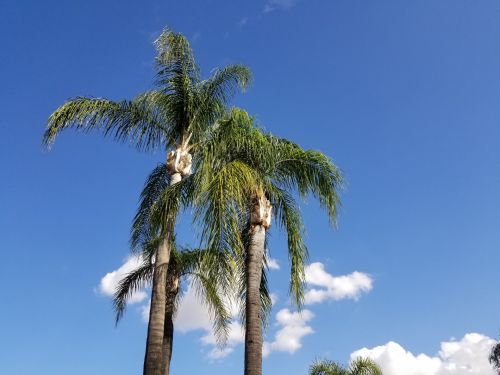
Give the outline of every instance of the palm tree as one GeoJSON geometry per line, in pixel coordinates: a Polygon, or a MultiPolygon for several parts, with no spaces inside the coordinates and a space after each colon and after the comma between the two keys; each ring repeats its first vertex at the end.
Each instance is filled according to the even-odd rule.
{"type": "MultiPolygon", "coordinates": [[[[167,274],[166,289],[166,299],[165,320],[163,340],[162,367],[164,375],[169,375],[173,346],[174,327],[173,322],[182,294],[181,283],[188,277],[192,285],[196,290],[197,294],[208,308],[212,318],[214,331],[219,342],[223,342],[228,329],[229,317],[225,304],[219,292],[219,283],[223,277],[227,277],[224,272],[228,270],[225,257],[220,253],[208,255],[205,251],[198,249],[194,250],[184,249],[177,250],[174,243],[171,246],[171,257],[167,274]],[[213,262],[206,262],[209,258],[213,262]]],[[[157,246],[157,239],[150,242],[144,249],[141,256],[143,260],[142,264],[123,278],[120,282],[115,293],[114,302],[117,324],[122,317],[126,308],[127,301],[135,292],[152,283],[154,268],[154,263],[152,259],[157,246]]]]}
{"type": "Polygon", "coordinates": [[[497,342],[492,348],[489,357],[489,361],[492,365],[495,370],[500,374],[500,342],[497,342]]]}
{"type": "MultiPolygon", "coordinates": [[[[244,263],[240,253],[230,253],[227,248],[215,246],[211,249],[199,250],[190,254],[187,259],[190,263],[184,261],[180,262],[186,255],[182,253],[172,252],[172,258],[167,274],[167,292],[163,346],[163,362],[164,374],[168,374],[173,338],[173,325],[172,317],[176,306],[171,302],[178,299],[177,291],[180,278],[171,274],[180,268],[175,264],[181,264],[189,272],[197,272],[192,281],[205,281],[197,284],[202,296],[210,292],[204,300],[211,311],[219,344],[225,343],[227,316],[218,295],[230,296],[235,294],[234,286],[235,280],[245,274],[244,263]]],[[[196,172],[172,186],[168,182],[168,171],[166,166],[161,164],[151,172],[142,191],[140,205],[133,224],[131,242],[144,244],[142,254],[143,259],[151,259],[159,239],[151,239],[162,225],[169,212],[178,212],[179,208],[187,208],[195,202],[200,192],[199,183],[195,182],[196,172]]],[[[122,317],[127,299],[134,291],[143,286],[153,272],[151,262],[147,262],[125,278],[118,288],[115,300],[115,309],[117,313],[117,321],[122,317]]],[[[260,291],[262,324],[266,326],[272,305],[267,283],[265,266],[263,264],[260,291]]],[[[244,291],[240,291],[239,299],[244,298],[244,291]]]]}
{"type": "MultiPolygon", "coordinates": [[[[120,141],[128,141],[140,149],[151,150],[163,147],[167,153],[166,165],[169,176],[169,182],[172,186],[191,173],[191,151],[202,138],[207,128],[224,113],[226,104],[238,88],[245,89],[251,78],[249,70],[241,65],[230,65],[215,71],[209,79],[202,80],[189,43],[182,34],[165,29],[155,43],[157,51],[156,64],[156,88],[142,94],[131,100],[113,101],[107,99],[79,97],[68,101],[50,115],[43,141],[48,148],[63,129],[72,128],[86,132],[97,130],[120,141]]],[[[144,365],[144,373],[148,375],[156,375],[161,373],[161,362],[165,313],[166,279],[171,250],[169,246],[175,225],[176,212],[171,211],[165,216],[157,233],[162,239],[156,252],[152,286],[151,306],[144,365]]],[[[143,243],[133,241],[132,246],[134,250],[139,251],[143,243]]]]}
{"type": "Polygon", "coordinates": [[[345,368],[337,363],[332,361],[327,360],[317,361],[311,365],[309,371],[309,375],[382,375],[382,371],[378,365],[372,360],[368,358],[357,358],[353,361],[352,361],[349,367],[345,368]]]}
{"type": "Polygon", "coordinates": [[[262,267],[265,262],[265,249],[266,237],[273,218],[287,233],[289,258],[291,262],[291,277],[290,290],[299,309],[303,299],[304,265],[307,258],[307,249],[303,241],[303,226],[301,216],[293,195],[294,191],[303,197],[312,194],[326,210],[330,219],[334,224],[339,203],[338,189],[342,186],[342,176],[338,169],[328,157],[314,150],[304,150],[296,144],[263,132],[253,125],[253,119],[243,110],[233,109],[230,115],[215,127],[200,153],[194,177],[203,191],[196,199],[195,220],[201,223],[202,236],[208,248],[217,248],[244,254],[238,258],[244,260],[244,277],[241,281],[241,289],[245,299],[244,309],[245,335],[245,375],[260,375],[262,371],[262,303],[259,293],[263,279],[262,267]]]}

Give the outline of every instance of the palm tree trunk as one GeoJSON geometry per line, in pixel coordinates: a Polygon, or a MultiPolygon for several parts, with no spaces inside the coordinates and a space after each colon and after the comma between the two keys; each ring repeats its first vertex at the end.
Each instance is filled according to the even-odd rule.
{"type": "Polygon", "coordinates": [[[262,375],[262,347],[263,343],[261,321],[261,309],[260,288],[262,273],[262,267],[265,249],[265,240],[266,230],[270,227],[271,210],[271,206],[268,200],[263,195],[253,198],[252,205],[250,233],[250,239],[246,256],[246,298],[245,341],[245,375],[262,375]]]}
{"type": "Polygon", "coordinates": [[[162,353],[165,318],[166,296],[166,277],[168,270],[168,266],[170,258],[170,233],[167,233],[166,238],[163,240],[156,253],[155,266],[153,277],[151,302],[148,329],[144,367],[144,375],[161,375],[162,353]]]}
{"type": "Polygon", "coordinates": [[[163,340],[162,363],[163,375],[169,375],[173,348],[173,340],[174,328],[173,319],[175,307],[175,300],[176,300],[179,288],[179,275],[175,275],[168,277],[167,284],[166,306],[165,315],[164,333],[163,340]]]}
{"type": "MultiPolygon", "coordinates": [[[[170,257],[170,243],[173,233],[173,227],[166,230],[165,236],[156,253],[155,267],[153,277],[151,303],[144,366],[143,375],[162,375],[162,366],[163,340],[165,325],[166,297],[166,279],[170,257]]],[[[171,175],[170,180],[170,185],[180,182],[183,177],[191,173],[191,156],[183,147],[180,147],[168,153],[166,165],[171,175]]]]}
{"type": "MultiPolygon", "coordinates": [[[[156,253],[155,266],[153,277],[151,302],[144,366],[143,375],[162,375],[162,363],[163,341],[165,321],[166,299],[166,287],[169,259],[170,261],[170,243],[173,227],[166,234],[156,253]]],[[[180,173],[175,173],[171,175],[170,185],[180,181],[181,177],[180,173]]]]}

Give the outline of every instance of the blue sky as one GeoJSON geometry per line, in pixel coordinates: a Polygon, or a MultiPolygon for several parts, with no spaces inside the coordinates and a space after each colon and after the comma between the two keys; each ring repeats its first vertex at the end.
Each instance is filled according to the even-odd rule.
{"type": "MultiPolygon", "coordinates": [[[[348,181],[337,230],[333,231],[313,200],[302,205],[313,270],[326,272],[308,286],[333,292],[321,302],[305,306],[309,313],[296,318],[287,298],[288,268],[284,239],[274,227],[269,251],[281,268],[271,272],[271,288],[277,298],[266,340],[275,343],[278,332],[304,332],[295,351],[278,343],[264,362],[265,373],[305,374],[310,361],[322,356],[348,363],[351,353],[362,349],[400,375],[414,375],[413,369],[394,369],[401,358],[425,375],[488,373],[483,367],[485,346],[500,333],[498,286],[500,203],[500,3],[492,0],[378,0],[162,1],[72,1],[0,1],[0,99],[2,103],[0,154],[1,166],[0,203],[2,308],[0,312],[0,372],[7,374],[138,374],[142,365],[146,327],[140,312],[146,301],[131,305],[123,322],[115,329],[110,299],[103,294],[102,278],[121,267],[128,257],[128,232],[142,184],[149,170],[164,159],[164,154],[143,154],[95,134],[63,133],[50,153],[41,148],[41,138],[48,115],[68,98],[81,95],[124,99],[152,87],[153,38],[167,25],[185,34],[191,41],[203,72],[234,61],[249,65],[255,81],[245,94],[237,96],[232,104],[244,107],[269,131],[330,155],[343,170],[348,181]],[[335,299],[339,280],[324,276],[352,275],[355,270],[370,278],[370,286],[335,299]],[[448,370],[445,366],[458,363],[462,370],[448,370]],[[465,359],[467,347],[473,356],[465,359]]],[[[242,345],[235,342],[232,353],[221,359],[209,358],[212,347],[201,342],[207,332],[203,329],[176,334],[173,364],[174,373],[234,374],[242,371],[242,345]]],[[[185,220],[179,230],[185,244],[195,241],[185,220]]]]}

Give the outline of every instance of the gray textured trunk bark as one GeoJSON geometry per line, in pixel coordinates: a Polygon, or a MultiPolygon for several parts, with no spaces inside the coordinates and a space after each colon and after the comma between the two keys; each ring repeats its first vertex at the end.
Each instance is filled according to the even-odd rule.
{"type": "Polygon", "coordinates": [[[162,363],[163,375],[170,375],[170,365],[172,356],[173,346],[174,325],[173,320],[175,306],[175,302],[179,289],[179,276],[177,275],[170,276],[172,277],[167,276],[167,288],[166,303],[165,318],[163,342],[162,363]]]}
{"type": "Polygon", "coordinates": [[[270,227],[272,207],[270,203],[263,194],[259,194],[252,198],[252,203],[250,223],[250,242],[247,249],[245,264],[246,270],[246,299],[245,344],[245,354],[244,375],[262,375],[262,344],[263,346],[260,288],[265,248],[265,242],[266,230],[270,227]]]}
{"type": "MultiPolygon", "coordinates": [[[[159,247],[156,254],[154,274],[153,273],[152,293],[148,329],[144,367],[143,371],[144,375],[162,375],[162,358],[166,303],[166,279],[170,257],[170,243],[173,228],[167,231],[166,236],[159,247]]],[[[180,181],[182,177],[179,172],[174,172],[171,176],[170,184],[172,185],[180,181]]]]}
{"type": "Polygon", "coordinates": [[[260,225],[254,225],[251,230],[249,246],[247,250],[246,261],[246,281],[247,285],[246,300],[245,353],[245,375],[262,375],[262,348],[263,342],[262,338],[261,315],[260,282],[261,282],[263,257],[264,257],[265,236],[266,230],[264,226],[260,225]]]}
{"type": "Polygon", "coordinates": [[[161,365],[162,363],[162,352],[164,328],[166,290],[166,277],[168,270],[168,266],[170,255],[169,234],[159,247],[156,254],[155,266],[153,278],[151,303],[149,319],[144,369],[144,375],[161,375],[162,371],[161,365]]]}

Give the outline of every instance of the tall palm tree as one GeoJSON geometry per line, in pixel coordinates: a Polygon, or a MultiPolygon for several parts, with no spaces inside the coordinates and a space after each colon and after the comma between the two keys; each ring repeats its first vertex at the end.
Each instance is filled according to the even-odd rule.
{"type": "Polygon", "coordinates": [[[304,198],[311,193],[326,210],[331,221],[335,223],[339,201],[338,190],[342,185],[342,174],[329,158],[317,151],[303,149],[296,144],[263,132],[254,126],[252,118],[243,110],[233,109],[230,115],[213,129],[209,140],[205,143],[197,164],[195,177],[197,186],[202,186],[203,192],[196,199],[195,220],[201,223],[202,237],[206,242],[208,248],[224,248],[228,251],[243,253],[245,274],[241,283],[245,301],[244,308],[245,336],[245,375],[260,375],[262,371],[262,329],[261,320],[262,302],[259,295],[263,277],[262,268],[265,261],[265,249],[266,237],[273,219],[286,231],[288,239],[288,253],[291,264],[291,278],[290,289],[297,306],[301,307],[303,298],[304,264],[307,258],[307,249],[303,241],[303,226],[300,212],[293,196],[294,191],[304,198]]]}
{"type": "MultiPolygon", "coordinates": [[[[223,278],[228,276],[224,273],[229,269],[225,263],[226,259],[221,253],[213,254],[212,260],[217,259],[217,262],[206,262],[209,258],[205,251],[198,249],[194,250],[184,249],[176,250],[175,244],[171,244],[171,257],[167,274],[166,289],[166,302],[162,360],[163,375],[169,375],[173,346],[174,327],[173,323],[179,302],[182,297],[182,291],[181,284],[188,278],[203,303],[207,306],[212,319],[214,331],[221,344],[224,340],[227,332],[230,317],[228,313],[224,302],[219,291],[219,282],[223,278]]],[[[142,264],[125,276],[119,283],[115,293],[114,302],[117,323],[122,318],[126,308],[127,301],[135,292],[152,283],[154,268],[154,263],[152,259],[157,246],[154,240],[142,251],[142,264]]]]}
{"type": "MultiPolygon", "coordinates": [[[[241,65],[229,65],[221,69],[217,69],[209,79],[202,79],[189,43],[184,36],[166,28],[155,42],[157,51],[156,64],[156,88],[139,95],[132,100],[112,101],[107,99],[79,97],[68,101],[60,107],[50,116],[43,140],[46,146],[50,146],[61,131],[68,128],[74,128],[85,132],[97,130],[120,141],[128,141],[140,149],[148,150],[162,148],[167,151],[166,165],[169,175],[169,182],[172,186],[191,173],[191,151],[201,139],[208,126],[222,115],[229,100],[238,88],[245,89],[251,78],[249,70],[241,65]]],[[[156,252],[152,288],[151,306],[144,365],[144,373],[148,375],[160,374],[165,312],[166,278],[170,256],[170,244],[176,217],[175,212],[170,212],[165,217],[157,233],[162,239],[156,252]]],[[[139,252],[142,244],[133,242],[132,247],[139,252]]]]}
{"type": "Polygon", "coordinates": [[[346,368],[335,362],[327,360],[318,361],[314,363],[311,366],[309,370],[309,375],[383,375],[382,371],[378,365],[372,360],[368,358],[358,358],[351,362],[348,368],[346,368]]]}

